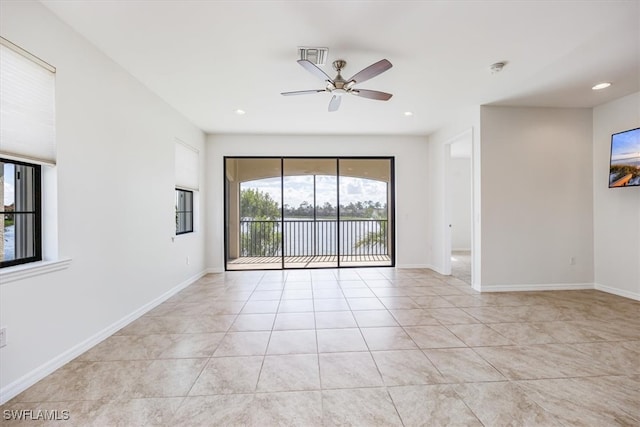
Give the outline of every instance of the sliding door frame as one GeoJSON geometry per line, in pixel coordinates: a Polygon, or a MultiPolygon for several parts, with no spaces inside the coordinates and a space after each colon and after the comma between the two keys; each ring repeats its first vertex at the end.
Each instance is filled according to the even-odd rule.
{"type": "MultiPolygon", "coordinates": [[[[285,256],[283,243],[285,230],[282,226],[283,237],[281,243],[281,270],[327,269],[338,268],[344,269],[353,268],[378,268],[382,267],[393,268],[396,264],[395,224],[396,220],[395,197],[395,156],[246,156],[223,156],[223,217],[224,221],[223,238],[224,267],[225,271],[238,271],[229,269],[228,264],[229,224],[228,226],[229,215],[228,198],[229,186],[227,182],[227,160],[232,159],[280,160],[280,186],[281,190],[280,201],[281,225],[284,221],[284,160],[291,159],[329,160],[336,159],[336,198],[337,202],[336,211],[336,243],[337,267],[285,267],[285,256]],[[390,200],[387,201],[387,218],[389,230],[389,237],[388,248],[390,252],[391,264],[384,266],[369,265],[353,266],[342,266],[340,260],[341,253],[340,248],[341,231],[340,226],[340,160],[389,160],[389,187],[388,191],[390,200]]],[[[315,178],[314,178],[314,217],[316,209],[315,178]]],[[[255,271],[260,269],[247,270],[255,271]]]]}

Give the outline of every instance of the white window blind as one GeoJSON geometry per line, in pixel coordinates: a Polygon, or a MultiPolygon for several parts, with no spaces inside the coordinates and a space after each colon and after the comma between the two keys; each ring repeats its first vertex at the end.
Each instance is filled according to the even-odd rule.
{"type": "Polygon", "coordinates": [[[55,68],[46,63],[3,38],[0,38],[0,155],[16,159],[24,159],[45,164],[56,164],[55,124],[55,68]]]}
{"type": "Polygon", "coordinates": [[[175,140],[175,167],[176,187],[184,189],[195,190],[199,189],[198,169],[199,157],[199,151],[193,147],[177,139],[175,140]]]}

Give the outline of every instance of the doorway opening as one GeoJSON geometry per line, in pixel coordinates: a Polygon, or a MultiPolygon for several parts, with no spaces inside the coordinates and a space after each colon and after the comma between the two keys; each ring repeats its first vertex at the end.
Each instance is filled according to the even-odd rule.
{"type": "Polygon", "coordinates": [[[225,157],[225,270],[247,270],[394,266],[394,162],[392,157],[303,157],[225,157]]]}
{"type": "Polygon", "coordinates": [[[473,186],[472,163],[473,143],[471,129],[450,141],[445,146],[445,219],[447,226],[447,231],[445,239],[445,273],[450,275],[470,285],[472,284],[472,267],[473,227],[473,186]]]}

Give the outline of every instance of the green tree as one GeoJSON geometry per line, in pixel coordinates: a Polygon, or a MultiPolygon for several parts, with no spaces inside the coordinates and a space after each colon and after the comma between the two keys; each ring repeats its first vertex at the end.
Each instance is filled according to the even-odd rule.
{"type": "Polygon", "coordinates": [[[384,220],[378,220],[378,230],[369,232],[361,238],[354,244],[354,248],[357,249],[365,247],[374,248],[386,248],[387,238],[387,227],[388,221],[384,220]]]}
{"type": "Polygon", "coordinates": [[[274,220],[280,217],[281,212],[277,202],[271,198],[269,194],[256,189],[249,188],[241,190],[240,203],[240,214],[241,218],[259,219],[266,220],[274,220]]]}
{"type": "Polygon", "coordinates": [[[281,233],[279,229],[277,220],[280,216],[281,212],[277,202],[271,198],[269,194],[256,189],[242,189],[240,197],[240,215],[241,219],[249,219],[243,225],[241,231],[241,254],[244,256],[277,256],[281,246],[281,233]]]}

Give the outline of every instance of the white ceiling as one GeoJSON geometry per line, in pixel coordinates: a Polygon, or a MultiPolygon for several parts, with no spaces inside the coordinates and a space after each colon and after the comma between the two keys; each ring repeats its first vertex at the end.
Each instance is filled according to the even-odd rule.
{"type": "Polygon", "coordinates": [[[483,104],[558,107],[591,107],[640,90],[640,0],[532,1],[217,1],[130,0],[68,1],[42,0],[46,6],[201,129],[209,133],[354,134],[429,134],[451,119],[460,110],[483,104]],[[323,83],[296,63],[298,46],[329,47],[328,61],[323,70],[332,77],[331,61],[344,58],[348,62],[344,78],[385,57],[394,64],[392,69],[362,84],[361,88],[385,91],[395,95],[387,102],[345,96],[338,112],[328,114],[329,93],[284,98],[279,92],[323,88],[323,83]],[[497,61],[509,62],[500,74],[490,74],[488,66],[497,61]],[[590,88],[599,81],[610,81],[614,84],[607,90],[596,92],[590,88]],[[247,112],[241,117],[233,112],[239,107],[247,112]],[[404,111],[413,111],[413,117],[404,116],[404,111]]]}

